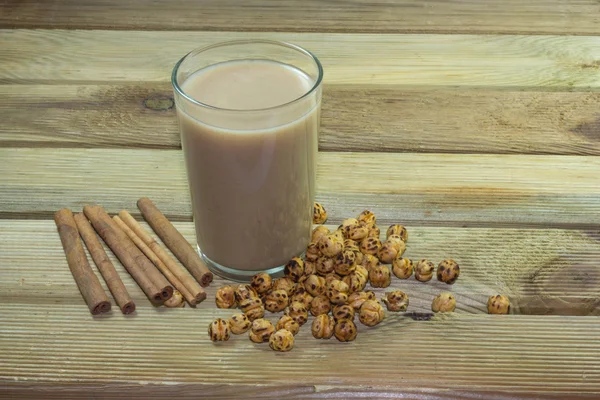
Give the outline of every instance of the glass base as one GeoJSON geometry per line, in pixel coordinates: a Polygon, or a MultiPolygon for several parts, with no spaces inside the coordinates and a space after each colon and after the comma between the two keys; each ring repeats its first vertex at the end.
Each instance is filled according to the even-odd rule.
{"type": "Polygon", "coordinates": [[[256,271],[252,270],[239,270],[226,267],[218,263],[213,261],[202,252],[198,245],[197,248],[198,253],[211,271],[215,274],[223,278],[239,282],[248,283],[254,275],[260,272],[265,272],[275,278],[282,277],[283,273],[284,265],[283,265],[266,270],[260,270],[256,271]]]}

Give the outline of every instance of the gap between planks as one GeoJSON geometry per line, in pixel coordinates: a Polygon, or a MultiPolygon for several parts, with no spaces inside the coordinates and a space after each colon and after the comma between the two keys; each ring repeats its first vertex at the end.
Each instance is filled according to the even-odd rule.
{"type": "Polygon", "coordinates": [[[283,2],[275,2],[267,0],[204,0],[201,7],[195,7],[185,0],[172,0],[166,3],[149,0],[131,0],[126,3],[110,1],[80,2],[73,0],[49,3],[45,2],[8,0],[3,3],[4,13],[0,14],[0,27],[11,28],[117,29],[122,30],[202,30],[220,31],[227,30],[256,31],[409,33],[431,33],[566,34],[573,35],[598,33],[598,21],[595,17],[600,11],[598,3],[592,0],[584,0],[567,2],[556,0],[539,0],[532,4],[516,0],[419,1],[399,0],[374,3],[362,0],[353,0],[341,2],[333,0],[290,0],[283,2]]]}

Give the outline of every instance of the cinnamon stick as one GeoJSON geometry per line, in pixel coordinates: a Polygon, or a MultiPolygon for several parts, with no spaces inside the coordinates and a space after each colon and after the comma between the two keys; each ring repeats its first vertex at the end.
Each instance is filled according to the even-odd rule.
{"type": "Polygon", "coordinates": [[[111,249],[151,301],[158,303],[168,299],[172,296],[173,288],[151,262],[121,230],[116,225],[102,207],[98,206],[84,206],[84,213],[90,221],[97,232],[111,249]]]}
{"type": "MultiPolygon", "coordinates": [[[[122,210],[119,214],[120,220],[131,230],[133,235],[142,241],[148,249],[148,252],[157,257],[162,264],[179,280],[191,295],[193,300],[186,298],[192,307],[206,298],[206,293],[194,278],[171,257],[166,251],[134,218],[128,211],[122,210]]],[[[154,259],[143,248],[138,245],[147,256],[158,266],[154,259]]],[[[128,232],[123,229],[132,239],[134,243],[138,244],[128,232]]],[[[185,292],[178,288],[176,288],[185,296],[185,292]]],[[[169,277],[164,275],[173,283],[169,277]]]]}
{"type": "Polygon", "coordinates": [[[65,208],[56,212],[54,218],[70,270],[82,295],[88,306],[92,315],[96,315],[110,311],[111,305],[107,295],[102,287],[98,278],[94,273],[90,266],[82,244],[79,237],[79,233],[71,210],[65,208]]]}
{"type": "Polygon", "coordinates": [[[134,312],[136,308],[135,304],[118,274],[113,264],[109,259],[103,247],[94,230],[87,219],[83,214],[79,213],[74,216],[75,221],[80,234],[91,255],[92,258],[105,281],[118,306],[123,314],[130,314],[134,312]]]}
{"type": "Polygon", "coordinates": [[[197,305],[197,300],[181,281],[161,260],[144,242],[120,217],[115,215],[113,219],[119,227],[150,260],[172,285],[176,289],[183,295],[190,305],[197,305]]]}
{"type": "Polygon", "coordinates": [[[181,262],[201,285],[206,288],[213,279],[213,274],[209,270],[207,266],[188,242],[154,204],[149,198],[142,198],[138,200],[137,204],[144,218],[171,251],[181,262]]]}

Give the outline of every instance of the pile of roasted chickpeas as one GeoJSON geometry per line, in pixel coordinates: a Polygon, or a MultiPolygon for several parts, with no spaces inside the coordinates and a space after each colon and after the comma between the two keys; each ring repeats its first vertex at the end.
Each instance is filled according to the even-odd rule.
{"type": "MultiPolygon", "coordinates": [[[[314,229],[304,258],[294,257],[284,267],[284,277],[276,279],[264,272],[254,275],[249,284],[223,286],[217,290],[215,301],[219,308],[238,308],[242,311],[227,320],[219,318],[211,323],[208,330],[212,341],[227,341],[231,334],[237,335],[249,332],[249,339],[256,343],[268,342],[272,349],[278,351],[290,351],[294,346],[294,337],[308,320],[310,312],[314,317],[311,328],[312,334],[316,339],[328,339],[334,336],[341,342],[349,342],[356,338],[358,332],[354,319],[356,313],[362,325],[372,327],[380,323],[385,317],[383,303],[390,312],[405,312],[409,305],[409,296],[401,290],[386,292],[380,303],[373,291],[366,290],[368,283],[374,288],[385,288],[391,285],[392,274],[401,279],[407,279],[414,274],[416,280],[423,282],[430,281],[435,273],[438,280],[447,284],[454,284],[460,275],[460,267],[453,259],[445,259],[437,265],[425,258],[416,262],[403,257],[408,239],[408,232],[404,226],[395,223],[387,228],[385,241],[380,240],[380,229],[376,223],[376,215],[366,209],[356,218],[348,218],[333,232],[321,224],[314,229]],[[266,311],[273,313],[284,312],[275,325],[264,317],[266,311]]],[[[454,312],[457,300],[451,293],[441,293],[432,300],[432,312],[454,312]]],[[[508,314],[510,305],[508,297],[496,295],[489,298],[487,306],[489,314],[508,314]]],[[[322,224],[327,220],[327,213],[320,203],[314,203],[313,223],[322,224]]]]}

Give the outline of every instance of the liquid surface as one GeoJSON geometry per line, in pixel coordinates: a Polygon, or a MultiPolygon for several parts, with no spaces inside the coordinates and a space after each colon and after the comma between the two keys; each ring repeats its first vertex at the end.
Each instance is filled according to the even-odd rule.
{"type": "MultiPolygon", "coordinates": [[[[305,249],[310,236],[315,180],[315,163],[319,122],[320,99],[316,97],[312,100],[263,112],[225,112],[221,110],[206,110],[192,116],[180,109],[178,114],[191,194],[198,245],[205,256],[227,268],[250,271],[265,270],[285,264],[291,257],[301,254],[305,249]]],[[[182,84],[182,89],[198,101],[220,108],[248,110],[271,107],[290,102],[304,95],[314,84],[306,75],[286,65],[265,61],[235,61],[210,67],[193,74],[182,84]]]]}
{"type": "Polygon", "coordinates": [[[182,86],[183,91],[194,99],[204,104],[219,108],[237,110],[253,110],[273,107],[285,104],[297,99],[306,93],[311,88],[312,83],[308,77],[296,69],[276,62],[258,60],[254,61],[250,60],[221,63],[204,69],[194,74],[187,79],[182,86]]]}

